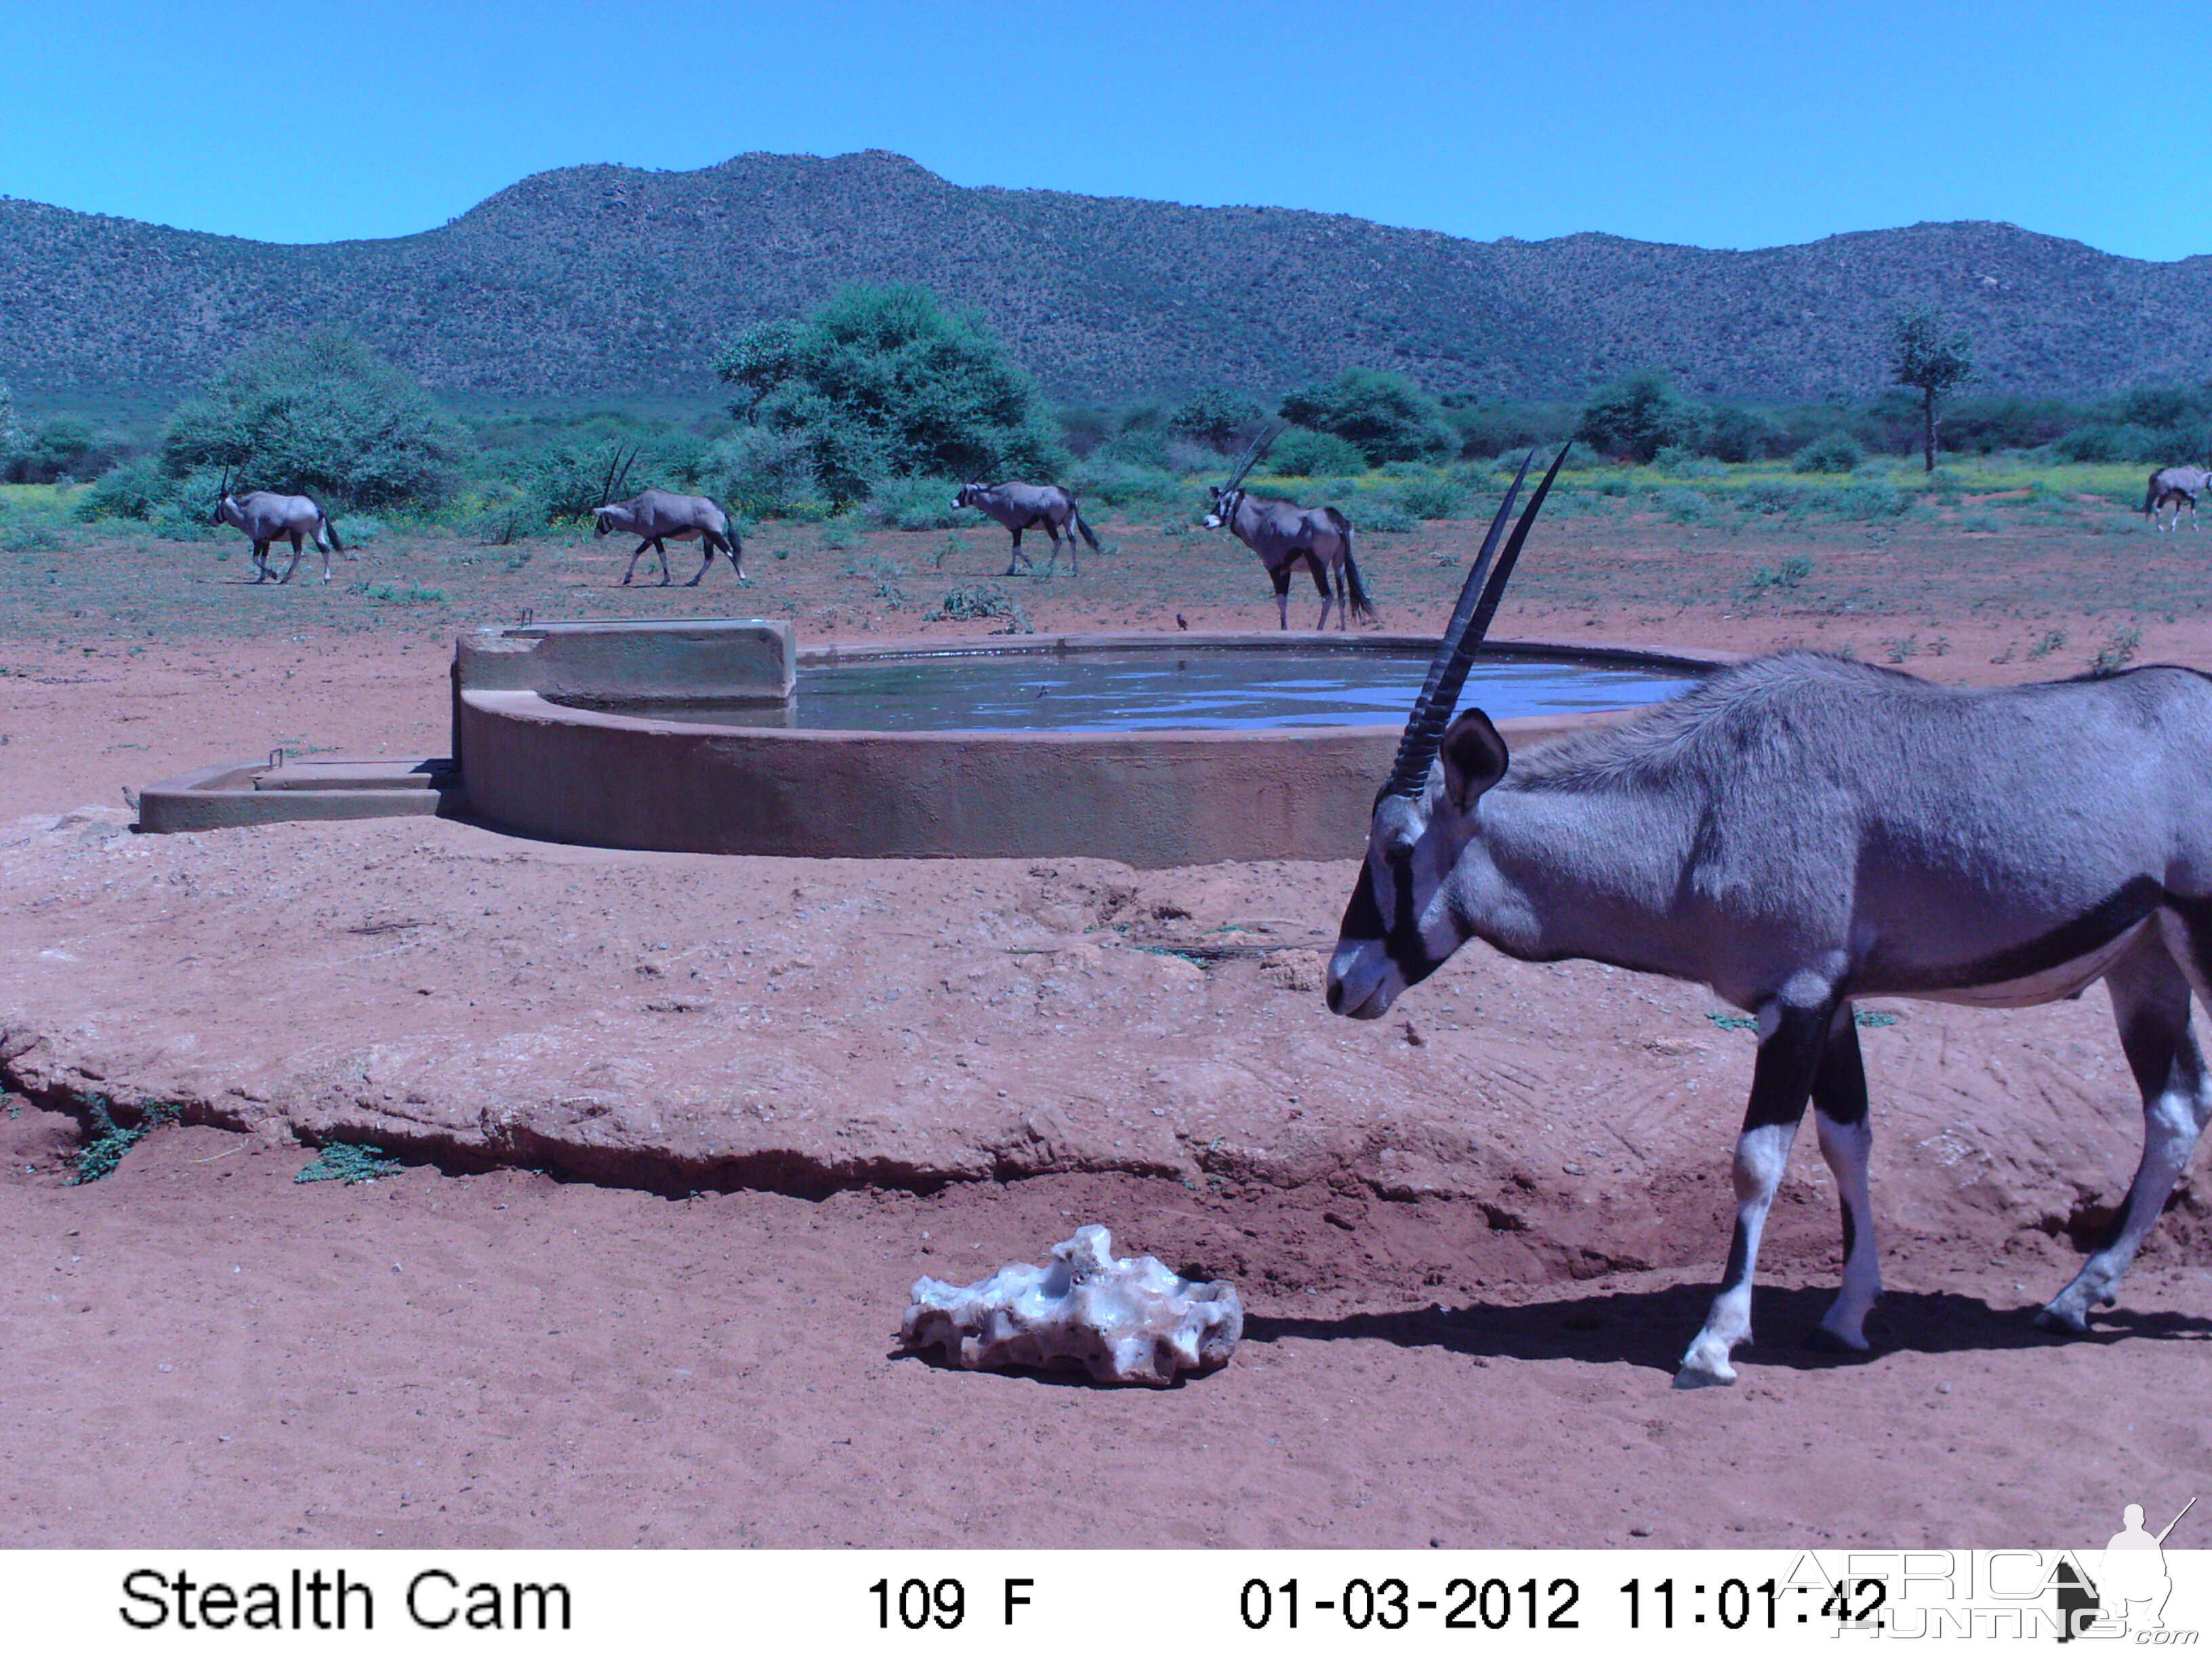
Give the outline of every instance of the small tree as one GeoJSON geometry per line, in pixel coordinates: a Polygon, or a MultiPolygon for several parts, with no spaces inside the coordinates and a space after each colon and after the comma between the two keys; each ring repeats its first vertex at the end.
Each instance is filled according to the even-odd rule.
{"type": "Polygon", "coordinates": [[[323,326],[300,335],[278,336],[241,352],[199,398],[178,406],[162,437],[163,467],[176,478],[198,469],[244,468],[251,487],[323,494],[356,507],[376,507],[407,503],[434,504],[444,496],[459,459],[471,446],[466,434],[419,385],[345,329],[323,326]]]}
{"type": "Polygon", "coordinates": [[[800,326],[792,319],[772,319],[744,330],[726,341],[714,364],[718,377],[747,394],[746,401],[731,405],[731,412],[751,422],[764,400],[790,378],[796,368],[794,355],[800,326]]]}
{"type": "Polygon", "coordinates": [[[1640,463],[1649,463],[1662,447],[1694,444],[1703,416],[1698,407],[1680,398],[1665,375],[1654,369],[1638,370],[1592,393],[1583,406],[1575,435],[1602,453],[1617,456],[1624,454],[1640,463]]]}
{"type": "Polygon", "coordinates": [[[756,394],[750,406],[763,426],[804,434],[818,482],[835,502],[859,500],[876,480],[920,476],[967,477],[994,470],[1050,475],[1069,464],[1030,380],[977,317],[945,309],[920,285],[848,286],[802,323],[757,325],[732,338],[714,365],[720,378],[756,394]]]}
{"type": "Polygon", "coordinates": [[[1357,446],[1370,465],[1437,459],[1457,451],[1458,435],[1445,420],[1442,406],[1408,376],[1401,374],[1355,368],[1285,398],[1279,409],[1284,418],[1298,426],[1340,437],[1357,446]]]}
{"type": "Polygon", "coordinates": [[[1932,474],[1936,463],[1936,411],[1939,398],[1974,375],[1969,341],[1962,331],[1944,338],[1938,318],[1925,307],[1915,307],[1897,316],[1892,323],[1892,368],[1893,382],[1921,393],[1925,469],[1932,474]]]}
{"type": "Polygon", "coordinates": [[[1194,392],[1176,407],[1168,421],[1170,430],[1224,450],[1266,419],[1267,412],[1256,400],[1245,393],[1218,387],[1204,387],[1194,392]]]}

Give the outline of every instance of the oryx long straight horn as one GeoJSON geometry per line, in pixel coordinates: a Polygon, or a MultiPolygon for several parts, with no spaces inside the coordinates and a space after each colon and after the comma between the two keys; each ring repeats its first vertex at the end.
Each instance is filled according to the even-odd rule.
{"type": "Polygon", "coordinates": [[[1504,526],[1535,452],[1524,459],[1494,519],[1437,650],[1407,725],[1392,771],[1378,794],[1416,798],[1423,791],[1476,652],[1486,635],[1534,522],[1567,455],[1571,444],[1562,447],[1521,516],[1492,575],[1491,567],[1504,526]]]}

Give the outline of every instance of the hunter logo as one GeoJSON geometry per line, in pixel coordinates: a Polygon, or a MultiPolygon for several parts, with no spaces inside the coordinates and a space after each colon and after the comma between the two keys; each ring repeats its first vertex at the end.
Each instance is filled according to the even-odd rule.
{"type": "Polygon", "coordinates": [[[2173,1586],[2163,1557],[2163,1542],[2197,1500],[2193,1496],[2163,1530],[2154,1535],[2145,1529],[2142,1507],[2130,1503],[2123,1510],[2123,1528],[2108,1540],[2094,1579],[2087,1579],[2064,1559],[2052,1575],[2063,1626],[2058,1640],[2135,1638],[2142,1645],[2185,1644],[2195,1642],[2196,1632],[2167,1632],[2162,1616],[2173,1586]]]}

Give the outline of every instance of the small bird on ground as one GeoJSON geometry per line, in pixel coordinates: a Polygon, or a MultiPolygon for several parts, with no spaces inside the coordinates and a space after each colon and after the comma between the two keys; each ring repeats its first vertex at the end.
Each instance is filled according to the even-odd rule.
{"type": "Polygon", "coordinates": [[[1176,622],[1179,630],[1188,631],[1188,624],[1184,617],[1180,613],[1176,614],[1176,622]]]}

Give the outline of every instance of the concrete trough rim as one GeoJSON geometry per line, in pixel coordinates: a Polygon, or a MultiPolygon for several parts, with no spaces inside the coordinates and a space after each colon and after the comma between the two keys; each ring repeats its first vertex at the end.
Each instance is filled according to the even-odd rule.
{"type": "MultiPolygon", "coordinates": [[[[1402,724],[1098,731],[890,731],[717,725],[623,712],[636,691],[590,696],[591,707],[508,678],[472,685],[457,664],[454,733],[471,808],[484,821],[547,841],[654,851],[832,858],[1092,856],[1146,869],[1248,860],[1351,858],[1364,841],[1374,787],[1386,774],[1402,724]]],[[[1317,643],[1303,635],[1105,633],[902,640],[821,646],[795,654],[799,665],[1138,650],[1166,654],[1209,647],[1274,653],[1317,643]]],[[[1511,641],[1490,647],[1498,657],[1640,665],[1695,680],[1730,659],[1712,653],[1658,653],[1600,641],[1511,641]]],[[[1636,706],[1502,719],[1499,729],[1516,745],[1632,719],[1636,706]]],[[[1319,640],[1327,651],[1432,653],[1431,636],[1364,634],[1319,640]]]]}
{"type": "MultiPolygon", "coordinates": [[[[537,716],[642,732],[733,733],[789,741],[937,743],[1079,744],[1226,742],[1291,743],[1322,733],[1373,733],[1401,730],[1401,722],[1241,728],[1146,727],[1116,731],[1005,731],[972,728],[938,731],[720,726],[707,720],[671,720],[560,701],[538,691],[464,689],[461,697],[486,708],[529,716],[531,699],[556,712],[537,716]]],[[[949,641],[921,638],[805,647],[797,652],[801,669],[884,660],[944,659],[1009,655],[1066,656],[1085,652],[1142,650],[1167,653],[1191,648],[1279,651],[1285,641],[1316,644],[1296,635],[1259,632],[1102,632],[949,641]]],[[[1664,652],[1617,643],[1516,640],[1485,642],[1481,656],[1496,659],[1568,659],[1601,665],[1680,670],[1693,678],[1741,659],[1737,654],[1691,650],[1664,652]]],[[[1650,704],[1617,708],[1501,718],[1497,727],[1505,736],[1562,733],[1583,726],[1616,723],[1650,704]]],[[[1326,637],[1318,641],[1331,650],[1433,653],[1437,635],[1367,633],[1326,637]]]]}

